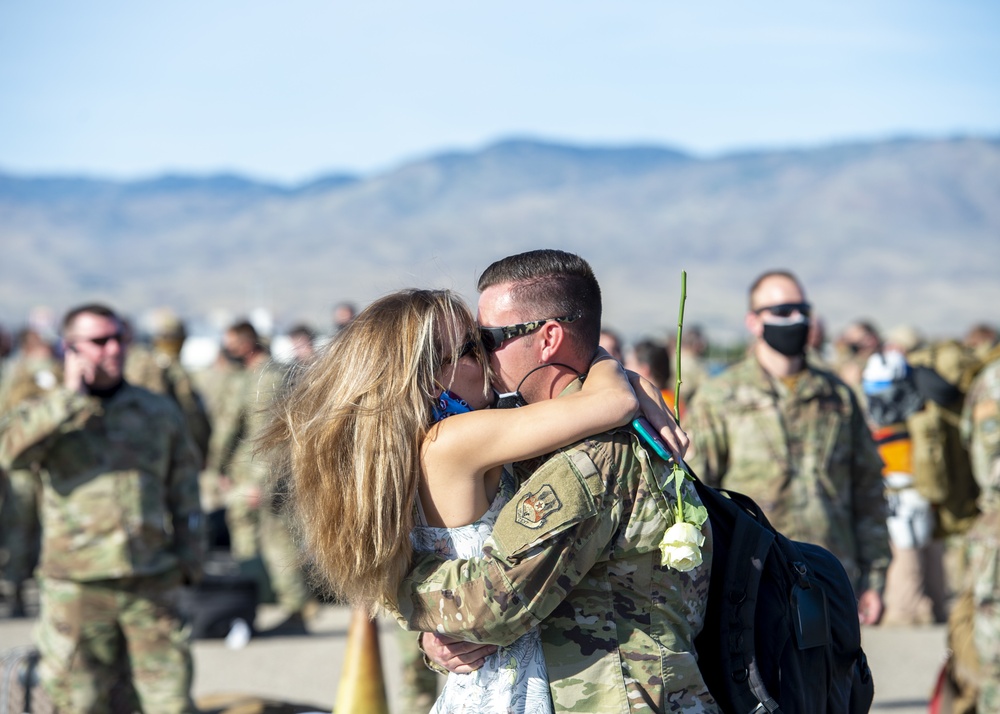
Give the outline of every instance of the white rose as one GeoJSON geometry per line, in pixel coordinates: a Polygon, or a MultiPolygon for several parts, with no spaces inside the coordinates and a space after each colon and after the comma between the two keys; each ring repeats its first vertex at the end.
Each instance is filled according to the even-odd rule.
{"type": "Polygon", "coordinates": [[[675,569],[681,572],[687,572],[702,564],[702,558],[701,547],[705,540],[704,536],[696,526],[686,522],[677,522],[666,531],[660,544],[660,548],[662,553],[661,564],[675,569]]]}

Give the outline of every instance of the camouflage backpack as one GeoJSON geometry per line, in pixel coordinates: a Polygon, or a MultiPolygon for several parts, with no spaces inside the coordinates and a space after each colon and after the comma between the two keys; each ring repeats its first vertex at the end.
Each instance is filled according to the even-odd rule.
{"type": "Polygon", "coordinates": [[[960,436],[960,422],[964,396],[979,361],[955,341],[945,341],[932,344],[909,353],[906,357],[910,365],[916,368],[931,368],[953,388],[952,396],[943,395],[936,399],[930,394],[923,409],[907,418],[907,426],[913,442],[913,475],[917,490],[935,506],[937,517],[937,537],[966,532],[979,512],[976,505],[979,489],[973,476],[969,454],[960,436]]]}

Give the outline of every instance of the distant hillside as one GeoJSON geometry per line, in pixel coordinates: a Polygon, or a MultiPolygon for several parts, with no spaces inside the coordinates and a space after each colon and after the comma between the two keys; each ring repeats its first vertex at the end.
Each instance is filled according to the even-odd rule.
{"type": "Polygon", "coordinates": [[[764,268],[787,267],[801,274],[817,307],[834,330],[853,317],[868,316],[886,328],[909,321],[934,334],[959,334],[975,321],[1000,321],[1000,141],[984,137],[947,140],[905,140],[701,158],[660,147],[589,148],[528,141],[505,141],[472,153],[441,153],[375,176],[330,176],[299,187],[285,187],[234,176],[168,176],[128,183],[79,178],[0,175],[0,320],[17,325],[33,305],[47,304],[58,312],[83,299],[106,299],[134,314],[165,303],[188,315],[244,315],[257,306],[272,309],[281,323],[304,319],[325,328],[331,304],[345,298],[362,304],[384,292],[411,285],[455,288],[474,301],[475,278],[493,259],[542,246],[575,250],[592,262],[605,290],[606,322],[632,337],[675,329],[680,269],[689,271],[688,321],[703,323],[716,338],[739,336],[748,283],[764,268]]]}

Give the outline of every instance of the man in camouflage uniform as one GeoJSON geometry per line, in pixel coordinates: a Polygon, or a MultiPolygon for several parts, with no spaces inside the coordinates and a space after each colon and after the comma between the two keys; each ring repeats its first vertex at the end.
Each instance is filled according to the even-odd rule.
{"type": "Polygon", "coordinates": [[[128,669],[143,712],[193,712],[190,692],[192,669],[187,630],[176,607],[180,584],[200,578],[201,550],[197,475],[199,459],[180,413],[172,401],[128,384],[122,378],[124,351],[121,321],[103,305],[86,305],[69,312],[62,327],[66,349],[63,387],[23,404],[0,424],[0,468],[23,468],[35,462],[41,466],[43,543],[39,568],[41,603],[38,637],[42,683],[61,711],[107,712],[111,689],[128,669]]]}
{"type": "Polygon", "coordinates": [[[209,545],[216,545],[223,535],[221,531],[215,534],[211,533],[214,515],[225,514],[225,499],[232,482],[218,470],[224,459],[228,459],[231,437],[226,436],[232,428],[229,424],[234,423],[235,395],[242,394],[245,377],[242,362],[228,356],[221,348],[216,358],[208,367],[193,374],[192,378],[198,393],[202,396],[212,428],[211,435],[206,453],[205,466],[200,476],[203,509],[208,515],[211,540],[209,545]]]}
{"type": "Polygon", "coordinates": [[[194,441],[203,457],[207,451],[211,430],[207,410],[187,371],[180,362],[180,356],[186,336],[184,324],[171,309],[159,309],[153,316],[152,345],[133,343],[129,347],[125,364],[125,378],[129,383],[169,397],[175,401],[184,415],[194,441]]]}
{"type": "MultiPolygon", "coordinates": [[[[558,712],[718,712],[698,669],[693,641],[702,628],[709,584],[712,547],[710,529],[704,526],[703,564],[683,573],[662,565],[659,544],[673,519],[674,489],[669,466],[644,450],[631,430],[619,429],[585,439],[556,453],[515,467],[522,487],[500,513],[480,559],[443,561],[431,554],[420,556],[399,590],[399,618],[411,629],[440,633],[475,643],[509,644],[533,627],[539,626],[554,709],[558,712]]],[[[509,257],[491,265],[480,279],[479,323],[495,329],[491,361],[499,385],[529,403],[554,398],[577,389],[598,347],[601,310],[600,289],[589,265],[577,256],[550,249],[509,257]]],[[[433,659],[455,671],[469,671],[489,649],[424,634],[423,645],[433,659]]],[[[673,447],[683,452],[687,440],[676,432],[673,447]]],[[[688,499],[698,501],[691,488],[688,499]]]]}
{"type": "Polygon", "coordinates": [[[799,281],[788,272],[767,272],[752,285],[746,325],[755,339],[747,358],[702,386],[689,407],[687,425],[692,435],[693,453],[688,463],[707,484],[744,493],[756,501],[776,528],[790,538],[818,544],[834,552],[851,575],[859,598],[860,622],[873,625],[881,616],[885,574],[890,558],[882,480],[882,463],[853,391],[833,374],[811,366],[804,357],[810,309],[799,281]]]}
{"type": "Polygon", "coordinates": [[[985,367],[970,388],[963,414],[962,430],[969,443],[973,470],[981,490],[979,502],[981,514],[967,535],[968,591],[971,591],[973,611],[973,642],[979,664],[977,712],[1000,712],[1000,349],[990,354],[995,359],[985,367]]]}
{"type": "MultiPolygon", "coordinates": [[[[0,569],[11,590],[11,616],[25,616],[24,587],[37,564],[40,546],[40,527],[38,519],[38,504],[39,464],[32,464],[29,468],[12,470],[7,476],[7,496],[0,508],[0,569]]],[[[9,362],[0,382],[0,418],[25,400],[38,397],[57,387],[62,378],[62,368],[55,358],[51,344],[37,331],[27,328],[18,332],[18,353],[9,362]]]]}
{"type": "Polygon", "coordinates": [[[229,484],[226,502],[226,522],[229,530],[232,554],[244,574],[256,577],[262,600],[275,599],[287,617],[276,629],[284,632],[305,634],[305,615],[311,606],[311,596],[300,567],[298,554],[281,508],[281,494],[272,493],[267,487],[270,466],[264,458],[255,458],[253,438],[266,426],[269,406],[281,390],[286,380],[285,371],[276,365],[262,345],[255,329],[249,322],[237,322],[226,331],[223,345],[227,354],[243,364],[242,381],[220,408],[218,421],[214,426],[208,467],[217,470],[229,484]]]}

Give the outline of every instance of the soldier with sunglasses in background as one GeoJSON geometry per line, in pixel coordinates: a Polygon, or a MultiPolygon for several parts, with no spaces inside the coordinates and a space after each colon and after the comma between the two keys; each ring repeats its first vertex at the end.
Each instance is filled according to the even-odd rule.
{"type": "Polygon", "coordinates": [[[136,710],[166,714],[195,711],[190,695],[192,668],[188,630],[177,608],[180,584],[200,578],[202,561],[201,516],[198,485],[200,458],[181,412],[171,399],[128,384],[123,378],[125,347],[121,319],[106,306],[91,303],[69,311],[62,326],[65,352],[63,385],[19,406],[0,421],[0,469],[37,467],[41,484],[42,549],[39,564],[41,612],[37,634],[42,685],[61,712],[109,712],[116,696],[134,689],[136,710]]]}
{"type": "Polygon", "coordinates": [[[776,528],[790,538],[821,545],[837,555],[854,581],[861,624],[875,624],[881,616],[885,574],[890,558],[882,480],[882,462],[853,391],[835,375],[810,364],[805,357],[811,309],[799,280],[787,271],[767,271],[751,286],[745,324],[754,339],[746,359],[702,385],[689,407],[687,426],[693,440],[688,462],[706,483],[746,494],[756,501],[776,528]]]}

